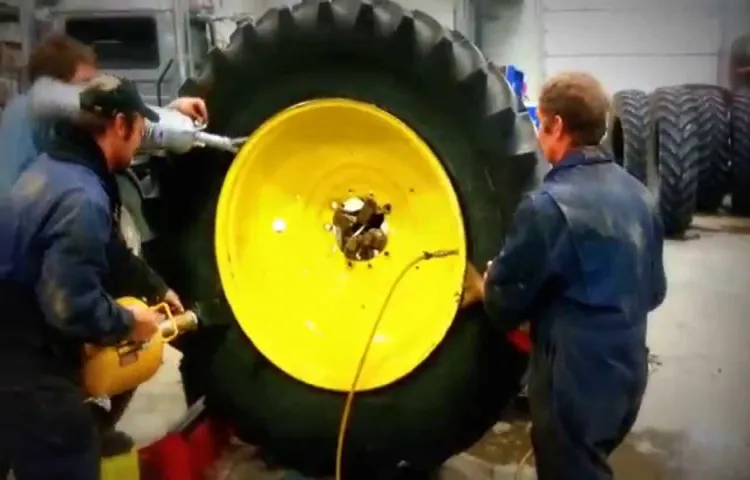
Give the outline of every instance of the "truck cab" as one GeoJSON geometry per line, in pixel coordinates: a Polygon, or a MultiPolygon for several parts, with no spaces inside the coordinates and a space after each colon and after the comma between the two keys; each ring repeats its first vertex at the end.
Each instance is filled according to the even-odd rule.
{"type": "Polygon", "coordinates": [[[214,4],[194,1],[187,5],[183,0],[130,0],[126,8],[118,0],[61,0],[39,14],[44,26],[40,33],[51,30],[61,31],[93,47],[97,55],[99,68],[115,75],[128,78],[136,82],[146,101],[153,104],[165,104],[175,97],[181,84],[200,70],[208,52],[215,42],[214,26],[211,20],[214,4]]]}
{"type": "MultiPolygon", "coordinates": [[[[102,71],[134,81],[146,102],[155,105],[165,105],[175,98],[181,85],[200,71],[209,51],[216,44],[214,6],[210,0],[131,0],[124,4],[118,0],[37,0],[23,6],[30,10],[33,18],[26,29],[25,40],[30,48],[48,32],[62,32],[92,47],[96,53],[98,66],[102,71]]],[[[121,225],[127,239],[130,232],[136,235],[129,245],[136,250],[154,235],[142,215],[142,203],[148,199],[158,197],[158,187],[152,180],[149,156],[136,156],[130,170],[118,176],[125,220],[135,223],[121,225]]]]}

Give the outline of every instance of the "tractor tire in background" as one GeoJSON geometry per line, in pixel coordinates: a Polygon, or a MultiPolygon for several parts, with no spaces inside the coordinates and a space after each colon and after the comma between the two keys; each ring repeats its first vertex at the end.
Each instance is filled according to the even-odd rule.
{"type": "MultiPolygon", "coordinates": [[[[423,12],[406,10],[391,1],[308,1],[266,12],[254,25],[244,25],[234,33],[227,49],[212,51],[206,72],[183,86],[181,94],[205,97],[211,120],[209,131],[230,136],[248,136],[291,107],[302,108],[318,99],[347,99],[374,105],[405,123],[428,145],[451,180],[465,225],[467,254],[474,265],[483,265],[497,253],[521,196],[538,184],[544,163],[537,153],[535,131],[528,114],[518,112],[518,101],[498,67],[487,63],[478,49],[457,32],[449,31],[423,12]]],[[[233,160],[231,155],[209,150],[196,150],[163,163],[159,174],[163,204],[161,247],[150,250],[150,259],[188,305],[197,305],[207,328],[182,342],[184,384],[192,400],[204,395],[211,412],[228,420],[242,439],[257,445],[276,461],[310,475],[329,475],[333,472],[338,430],[346,393],[305,384],[276,366],[241,327],[246,319],[235,317],[217,262],[216,220],[218,199],[233,160]]],[[[459,311],[439,344],[412,372],[395,382],[356,394],[345,444],[346,478],[365,480],[405,462],[417,468],[431,469],[475,443],[496,421],[501,410],[517,396],[528,359],[491,326],[481,305],[459,311]]],[[[300,302],[312,293],[281,283],[278,288],[288,292],[288,302],[300,302]]],[[[323,155],[319,164],[306,163],[305,171],[332,170],[323,155]]],[[[448,211],[424,211],[424,219],[449,217],[448,211]]],[[[350,328],[346,310],[341,312],[341,329],[350,328]]],[[[329,285],[317,284],[306,288],[325,293],[329,285]]],[[[309,151],[325,150],[326,144],[309,144],[309,151]]],[[[402,322],[425,322],[417,313],[402,322]]],[[[397,157],[406,167],[418,159],[397,157]]],[[[270,326],[280,319],[272,317],[261,319],[270,326]]],[[[281,140],[284,145],[295,143],[293,137],[281,140]]],[[[246,215],[258,214],[245,205],[246,215]]]]}
{"type": "MultiPolygon", "coordinates": [[[[127,245],[137,256],[141,257],[145,233],[148,229],[146,220],[142,217],[143,207],[143,201],[141,193],[138,187],[137,179],[129,170],[116,176],[121,204],[120,221],[119,227],[123,237],[127,245]]],[[[122,291],[122,297],[128,294],[122,291]]]]}
{"type": "Polygon", "coordinates": [[[613,110],[608,123],[608,130],[605,140],[605,145],[612,154],[616,162],[642,183],[646,184],[647,172],[647,141],[649,134],[649,98],[646,93],[638,90],[625,90],[615,93],[613,100],[613,110]]]}
{"type": "Polygon", "coordinates": [[[750,89],[748,70],[750,66],[750,34],[745,34],[735,38],[730,47],[729,70],[729,83],[731,90],[736,91],[750,89]]]}
{"type": "Polygon", "coordinates": [[[698,95],[683,87],[668,87],[657,89],[651,96],[651,116],[653,124],[653,136],[650,143],[651,155],[658,170],[658,184],[657,193],[659,209],[667,236],[676,237],[683,235],[691,224],[696,207],[701,149],[700,139],[697,133],[700,114],[700,101],[698,95]]]}
{"type": "Polygon", "coordinates": [[[700,102],[700,117],[697,123],[697,135],[702,149],[699,164],[699,176],[697,198],[697,210],[705,212],[715,212],[720,208],[725,196],[729,193],[731,184],[731,143],[730,114],[731,94],[724,88],[713,85],[689,85],[685,87],[696,94],[700,102]]]}
{"type": "Polygon", "coordinates": [[[731,106],[731,130],[732,146],[731,181],[732,209],[734,213],[745,216],[750,216],[750,90],[744,89],[734,93],[731,106]]]}

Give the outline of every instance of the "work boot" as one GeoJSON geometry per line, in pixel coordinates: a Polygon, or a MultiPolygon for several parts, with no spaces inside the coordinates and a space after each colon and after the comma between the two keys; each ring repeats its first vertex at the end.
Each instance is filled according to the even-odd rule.
{"type": "Polygon", "coordinates": [[[94,402],[88,402],[89,407],[95,422],[100,446],[100,456],[103,458],[112,457],[126,453],[132,450],[134,446],[134,440],[126,433],[116,429],[113,423],[112,412],[106,408],[94,402]]]}
{"type": "Polygon", "coordinates": [[[134,441],[129,435],[122,431],[112,429],[104,432],[100,432],[99,436],[100,448],[100,457],[105,458],[117,456],[130,452],[134,447],[134,441]]]}

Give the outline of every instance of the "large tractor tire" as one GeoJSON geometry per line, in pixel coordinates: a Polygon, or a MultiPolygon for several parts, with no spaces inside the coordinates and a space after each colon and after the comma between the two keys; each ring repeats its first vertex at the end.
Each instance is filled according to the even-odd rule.
{"type": "Polygon", "coordinates": [[[659,182],[657,191],[659,208],[666,234],[673,237],[683,235],[691,224],[696,207],[701,149],[700,139],[697,133],[700,114],[700,101],[698,95],[688,89],[679,87],[658,88],[652,95],[652,117],[654,134],[650,146],[658,173],[659,182]]]}
{"type": "Polygon", "coordinates": [[[147,221],[142,217],[143,207],[143,202],[141,193],[139,189],[137,179],[128,171],[124,173],[117,175],[116,179],[118,187],[121,205],[120,211],[119,226],[120,231],[127,245],[137,256],[141,256],[146,233],[149,231],[147,221]]]}
{"type": "Polygon", "coordinates": [[[739,215],[750,216],[750,90],[735,91],[731,106],[732,162],[731,166],[732,178],[732,210],[739,215]]]}
{"type": "Polygon", "coordinates": [[[616,162],[624,168],[633,176],[645,184],[647,175],[647,142],[649,134],[649,98],[646,93],[638,90],[626,90],[616,93],[613,99],[613,111],[610,118],[605,144],[611,152],[616,162]]]}
{"type": "Polygon", "coordinates": [[[332,474],[342,412],[349,389],[357,390],[344,444],[346,478],[366,479],[405,462],[417,469],[431,469],[476,442],[518,393],[528,359],[492,327],[481,306],[457,309],[467,259],[480,267],[498,252],[520,198],[538,183],[543,163],[536,149],[535,131],[498,67],[488,64],[475,46],[422,12],[405,10],[392,1],[309,1],[269,11],[254,24],[240,27],[226,50],[213,50],[205,73],[185,85],[180,94],[205,97],[210,113],[210,132],[251,137],[237,156],[198,150],[165,162],[159,173],[163,206],[161,247],[150,251],[152,261],[187,303],[200,309],[205,330],[184,339],[182,372],[189,397],[204,397],[212,412],[232,422],[240,438],[258,445],[277,462],[311,475],[332,474]],[[377,213],[356,227],[383,239],[389,221],[386,245],[353,258],[347,231],[339,222],[343,214],[377,202],[377,213]],[[380,322],[358,386],[351,383],[376,320],[380,322]],[[428,260],[408,269],[411,259],[433,249],[456,249],[457,255],[428,260]]]}
{"type": "Polygon", "coordinates": [[[710,85],[689,85],[688,88],[698,96],[700,103],[700,116],[697,124],[698,130],[696,134],[702,149],[699,161],[699,179],[696,205],[699,211],[714,212],[720,208],[725,196],[729,193],[731,182],[731,157],[732,153],[730,139],[731,134],[730,123],[730,112],[731,96],[727,90],[721,87],[710,85]]]}

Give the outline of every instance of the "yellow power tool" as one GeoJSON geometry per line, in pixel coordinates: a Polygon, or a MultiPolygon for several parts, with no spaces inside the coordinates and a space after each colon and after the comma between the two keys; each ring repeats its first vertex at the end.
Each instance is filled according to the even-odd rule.
{"type": "Polygon", "coordinates": [[[139,307],[150,308],[163,314],[163,319],[155,335],[147,343],[137,343],[127,341],[115,346],[103,347],[91,345],[84,345],[84,362],[82,376],[82,382],[85,393],[90,397],[109,397],[132,390],[155,375],[162,363],[164,346],[186,331],[195,330],[199,324],[196,313],[189,310],[177,315],[172,315],[168,305],[164,303],[151,307],[135,297],[124,297],[117,300],[118,304],[125,307],[139,307]]]}

